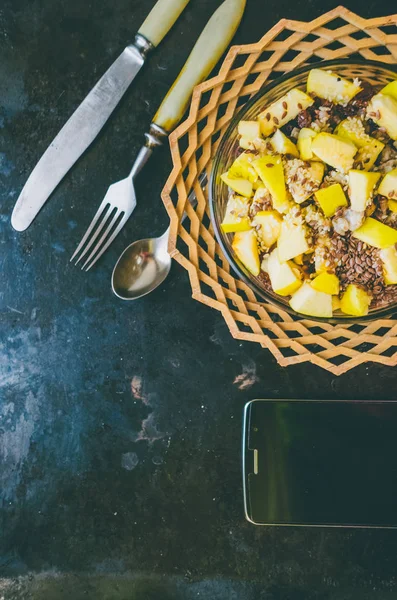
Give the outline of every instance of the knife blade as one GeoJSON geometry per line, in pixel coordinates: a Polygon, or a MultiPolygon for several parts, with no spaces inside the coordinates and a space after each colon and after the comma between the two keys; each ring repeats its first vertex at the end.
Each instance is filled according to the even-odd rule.
{"type": "Polygon", "coordinates": [[[54,190],[76,161],[91,144],[109,118],[124,94],[142,67],[150,51],[158,45],[176,21],[190,0],[159,0],[154,7],[136,35],[133,44],[127,46],[86,97],[67,122],[44,153],[29,177],[14,207],[11,219],[11,224],[15,230],[20,231],[27,229],[54,190]]]}

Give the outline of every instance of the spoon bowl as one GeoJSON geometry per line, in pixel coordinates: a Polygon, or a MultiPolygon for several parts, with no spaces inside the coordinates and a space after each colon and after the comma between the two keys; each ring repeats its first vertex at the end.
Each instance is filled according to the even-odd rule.
{"type": "Polygon", "coordinates": [[[169,228],[163,235],[157,238],[150,238],[136,241],[131,244],[124,250],[114,268],[112,275],[112,290],[117,297],[124,300],[135,300],[144,296],[150,293],[155,289],[165,280],[169,273],[171,266],[171,258],[168,251],[169,228]]]}

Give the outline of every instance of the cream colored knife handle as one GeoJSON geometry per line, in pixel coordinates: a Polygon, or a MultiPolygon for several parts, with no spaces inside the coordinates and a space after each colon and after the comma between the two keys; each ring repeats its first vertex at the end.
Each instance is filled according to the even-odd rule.
{"type": "Polygon", "coordinates": [[[151,42],[153,46],[158,46],[161,41],[170,30],[190,0],[158,0],[150,13],[139,30],[138,33],[142,35],[151,42]]]}
{"type": "Polygon", "coordinates": [[[241,21],[245,8],[246,0],[226,0],[217,10],[210,19],[198,40],[178,77],[159,108],[153,120],[154,124],[170,133],[181,119],[187,108],[194,87],[206,79],[230,43],[241,21]]]}

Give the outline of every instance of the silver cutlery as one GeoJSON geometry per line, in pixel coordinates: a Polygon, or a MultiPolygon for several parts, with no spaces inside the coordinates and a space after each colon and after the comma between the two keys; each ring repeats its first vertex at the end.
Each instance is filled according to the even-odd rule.
{"type": "MultiPolygon", "coordinates": [[[[199,38],[181,72],[156,113],[149,131],[146,135],[146,143],[140,151],[129,175],[124,179],[110,186],[92,221],[72,257],[71,261],[77,258],[76,264],[85,258],[82,269],[89,270],[106,250],[121,230],[137,205],[134,183],[135,178],[147,162],[155,148],[161,145],[163,141],[179,122],[186,110],[193,90],[196,85],[206,79],[228,46],[241,20],[247,0],[226,0],[212,16],[199,38]]],[[[163,248],[163,235],[158,243],[163,248]]]]}
{"type": "Polygon", "coordinates": [[[27,181],[15,205],[11,219],[12,226],[18,231],[23,231],[29,226],[54,190],[69,170],[96,137],[104,125],[145,62],[147,56],[162,40],[174,24],[190,0],[159,0],[156,4],[139,30],[133,43],[128,45],[87,96],[69,119],[40,159],[27,181]]]}
{"type": "Polygon", "coordinates": [[[158,287],[166,278],[170,272],[171,264],[171,258],[168,252],[169,227],[162,236],[155,238],[151,238],[135,241],[126,248],[118,260],[113,270],[111,282],[112,290],[116,296],[123,300],[135,300],[148,294],[158,287]]]}
{"type": "MultiPolygon", "coordinates": [[[[168,245],[170,230],[169,227],[162,236],[135,241],[128,246],[121,255],[116,264],[112,273],[111,284],[113,293],[122,300],[136,300],[154,291],[168,276],[171,266],[171,257],[168,252],[168,245]]],[[[204,172],[199,178],[200,185],[204,187],[207,182],[207,176],[204,172]]],[[[193,191],[189,196],[189,201],[192,206],[196,206],[197,200],[193,191]]],[[[187,213],[182,216],[183,221],[187,213]]]]}

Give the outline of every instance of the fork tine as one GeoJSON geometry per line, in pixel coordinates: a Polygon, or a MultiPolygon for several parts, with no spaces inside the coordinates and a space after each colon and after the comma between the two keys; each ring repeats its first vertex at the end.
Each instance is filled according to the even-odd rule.
{"type": "MultiPolygon", "coordinates": [[[[97,219],[93,226],[98,225],[93,235],[88,240],[87,245],[81,251],[80,255],[75,263],[76,266],[87,253],[105,226],[108,222],[112,214],[115,209],[115,207],[111,205],[104,211],[106,212],[102,212],[102,216],[101,220],[97,219]]],[[[92,228],[91,230],[90,234],[92,232],[92,228]]],[[[117,209],[116,212],[117,215],[117,209]]]]}
{"type": "Polygon", "coordinates": [[[91,232],[97,223],[100,216],[103,212],[105,208],[109,203],[104,199],[100,205],[96,213],[79,244],[72,256],[70,260],[70,262],[72,261],[79,252],[80,251],[91,232]]]}
{"type": "Polygon", "coordinates": [[[85,262],[82,267],[82,269],[87,271],[91,269],[91,268],[106,250],[115,238],[128,219],[129,215],[125,213],[124,214],[121,219],[114,231],[106,242],[101,249],[102,244],[113,227],[117,221],[117,219],[120,215],[119,211],[113,218],[110,223],[106,230],[85,262]],[[86,267],[93,258],[92,262],[86,269],[86,267]],[[96,255],[97,251],[99,253],[96,255]],[[93,260],[94,255],[95,257],[93,260]]]}

